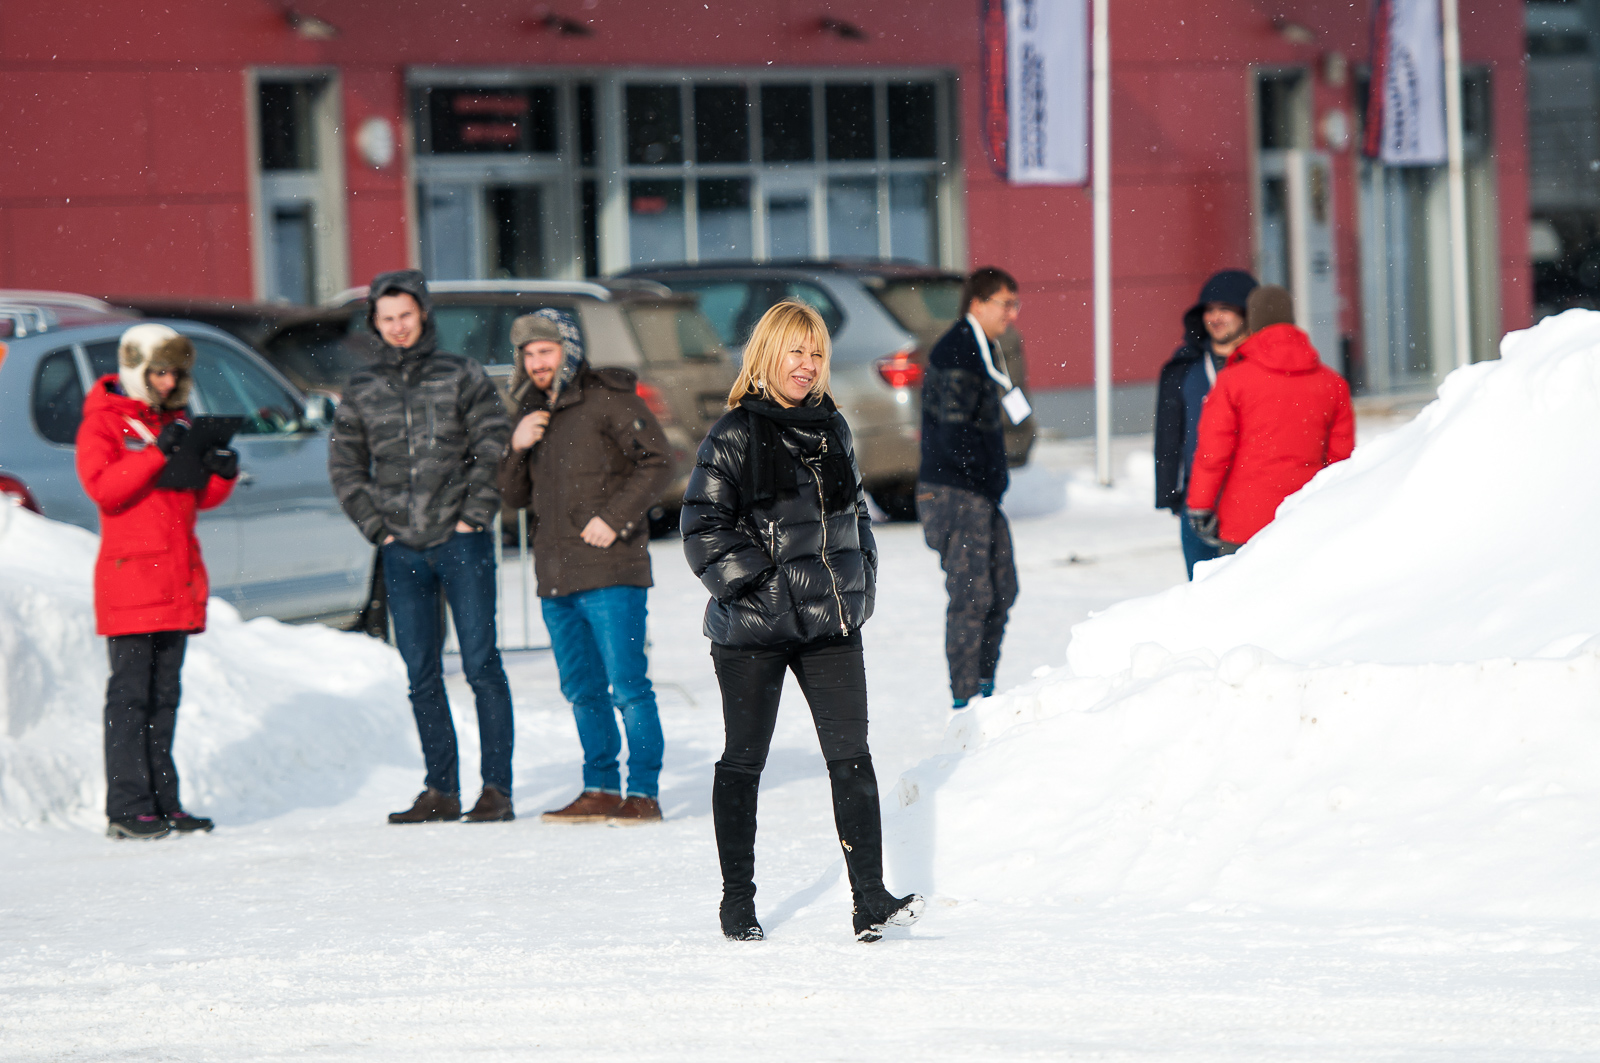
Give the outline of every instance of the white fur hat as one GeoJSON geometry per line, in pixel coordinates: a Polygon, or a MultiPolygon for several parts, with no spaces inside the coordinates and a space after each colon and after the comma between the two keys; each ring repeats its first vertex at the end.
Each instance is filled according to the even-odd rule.
{"type": "Polygon", "coordinates": [[[147,323],[133,326],[122,334],[119,350],[119,378],[125,394],[151,405],[174,409],[186,406],[196,351],[190,340],[166,325],[147,323]],[[178,376],[178,384],[163,402],[148,384],[147,373],[174,370],[178,376]]]}

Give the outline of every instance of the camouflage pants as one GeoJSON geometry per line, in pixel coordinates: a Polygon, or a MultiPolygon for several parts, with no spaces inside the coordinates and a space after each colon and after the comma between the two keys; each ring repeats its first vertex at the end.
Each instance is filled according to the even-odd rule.
{"type": "Polygon", "coordinates": [[[994,679],[1007,615],[1017,596],[1018,588],[1009,524],[998,506],[979,493],[943,485],[918,483],[915,498],[927,545],[939,554],[949,598],[946,634],[946,649],[953,699],[962,700],[976,695],[981,681],[994,679]]]}

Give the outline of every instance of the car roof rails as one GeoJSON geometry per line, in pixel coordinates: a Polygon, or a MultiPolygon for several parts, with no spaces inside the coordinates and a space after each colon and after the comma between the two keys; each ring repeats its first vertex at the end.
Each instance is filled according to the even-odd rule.
{"type": "MultiPolygon", "coordinates": [[[[538,294],[581,295],[604,301],[611,300],[612,291],[603,284],[587,281],[544,280],[539,279],[509,279],[505,280],[470,280],[428,281],[429,293],[461,293],[516,294],[524,292],[538,294]]],[[[324,305],[341,306],[364,300],[368,296],[369,287],[351,287],[326,300],[324,305]]]]}
{"type": "Polygon", "coordinates": [[[0,323],[9,323],[10,329],[3,334],[8,338],[21,338],[33,334],[47,331],[58,323],[58,319],[53,311],[41,306],[0,302],[0,323]]]}

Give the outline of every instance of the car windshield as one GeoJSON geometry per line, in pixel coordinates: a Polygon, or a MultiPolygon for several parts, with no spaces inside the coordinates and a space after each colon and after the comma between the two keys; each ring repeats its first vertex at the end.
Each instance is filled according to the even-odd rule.
{"type": "Polygon", "coordinates": [[[871,289],[879,301],[901,325],[921,339],[930,340],[942,334],[959,317],[962,282],[956,278],[935,277],[904,280],[892,280],[871,289]]]}
{"type": "Polygon", "coordinates": [[[708,361],[722,360],[725,352],[716,331],[705,315],[698,308],[681,304],[659,303],[628,306],[626,313],[646,360],[652,363],[670,363],[686,359],[708,361]]]}
{"type": "Polygon", "coordinates": [[[303,323],[285,328],[265,342],[265,348],[269,358],[282,373],[303,390],[340,391],[352,372],[370,363],[376,344],[367,330],[352,331],[346,321],[337,318],[303,323]]]}

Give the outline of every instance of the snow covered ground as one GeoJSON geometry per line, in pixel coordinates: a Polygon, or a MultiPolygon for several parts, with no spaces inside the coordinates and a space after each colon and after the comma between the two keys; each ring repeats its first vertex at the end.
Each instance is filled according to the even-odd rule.
{"type": "MultiPolygon", "coordinates": [[[[578,746],[548,652],[507,654],[517,711],[517,823],[391,827],[382,821],[420,788],[421,767],[397,658],[370,639],[214,614],[213,631],[194,641],[177,748],[189,805],[221,823],[211,836],[117,844],[100,837],[97,713],[104,653],[88,633],[75,533],[14,513],[0,538],[0,1051],[5,1060],[592,1060],[605,1057],[645,1060],[1590,1060],[1600,1058],[1600,853],[1595,830],[1600,655],[1547,638],[1542,659],[1380,662],[1139,638],[1140,624],[1191,634],[1178,605],[1129,604],[1079,629],[1105,668],[1065,669],[1071,629],[1097,611],[1183,582],[1174,517],[1151,510],[1149,439],[1118,440],[1116,489],[1096,488],[1086,445],[1044,443],[1010,495],[1023,591],[1008,634],[998,697],[951,720],[942,651],[943,579],[916,526],[881,526],[880,607],[865,630],[875,759],[885,795],[892,887],[929,892],[928,915],[874,947],[854,943],[824,770],[803,702],[791,685],[763,787],[756,898],[770,940],[742,945],[720,940],[708,785],[722,735],[715,683],[698,619],[705,599],[674,542],[656,543],[652,665],[668,740],[661,826],[629,829],[539,823],[578,789],[578,746]]],[[[1235,586],[1240,615],[1272,585],[1271,550],[1253,548],[1179,596],[1235,586]]],[[[469,692],[451,678],[469,791],[477,755],[469,692]]],[[[1584,380],[1566,376],[1567,405],[1536,399],[1550,422],[1582,410],[1584,380]]],[[[1600,496],[1569,477],[1589,459],[1578,450],[1543,457],[1568,472],[1567,495],[1600,496]]],[[[522,636],[513,570],[505,613],[514,639],[522,636]]],[[[1550,565],[1597,569],[1556,543],[1550,565]]],[[[1360,573],[1333,574],[1359,599],[1360,573]]]]}

